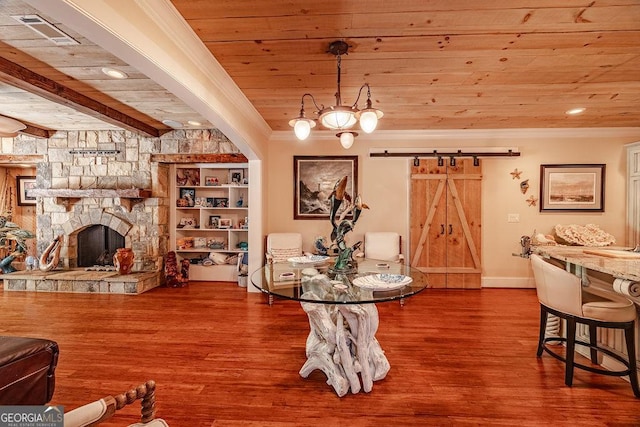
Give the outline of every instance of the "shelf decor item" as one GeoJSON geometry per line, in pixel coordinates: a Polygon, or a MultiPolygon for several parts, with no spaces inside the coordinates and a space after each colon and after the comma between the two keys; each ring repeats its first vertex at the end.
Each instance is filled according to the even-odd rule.
{"type": "Polygon", "coordinates": [[[185,185],[190,186],[200,186],[200,173],[199,169],[195,168],[181,168],[177,170],[176,182],[180,187],[185,185]]]}
{"type": "Polygon", "coordinates": [[[220,218],[218,221],[218,228],[223,229],[227,229],[232,228],[232,220],[230,219],[224,218],[220,218]]]}
{"type": "Polygon", "coordinates": [[[193,207],[195,204],[195,189],[193,188],[181,188],[180,191],[180,199],[184,199],[187,200],[187,203],[189,207],[193,207]]]}
{"type": "Polygon", "coordinates": [[[224,197],[215,197],[217,198],[213,198],[213,207],[229,207],[229,199],[224,197]]]}
{"type": "Polygon", "coordinates": [[[229,172],[229,183],[232,184],[238,185],[242,183],[244,178],[244,173],[243,169],[230,169],[229,172]]]}

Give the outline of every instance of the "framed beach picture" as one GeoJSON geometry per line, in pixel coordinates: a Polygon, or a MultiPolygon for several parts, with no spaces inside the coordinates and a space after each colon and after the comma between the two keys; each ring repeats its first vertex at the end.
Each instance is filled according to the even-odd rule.
{"type": "Polygon", "coordinates": [[[17,188],[17,204],[20,206],[36,205],[36,197],[31,197],[27,195],[27,190],[35,188],[36,182],[36,176],[16,176],[17,188]]]}
{"type": "Polygon", "coordinates": [[[330,211],[330,203],[329,198],[337,181],[347,176],[346,191],[353,199],[356,195],[357,187],[358,156],[294,156],[294,219],[329,219],[330,211]]]}
{"type": "Polygon", "coordinates": [[[605,164],[549,164],[540,166],[540,212],[604,212],[605,180],[605,164]]]}

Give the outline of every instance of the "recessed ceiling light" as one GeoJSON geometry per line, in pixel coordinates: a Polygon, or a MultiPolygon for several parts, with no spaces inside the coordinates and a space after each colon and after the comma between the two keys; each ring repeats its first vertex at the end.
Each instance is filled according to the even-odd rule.
{"type": "Polygon", "coordinates": [[[565,113],[569,115],[577,115],[582,113],[587,109],[583,107],[577,107],[579,108],[575,108],[567,110],[565,113]]]}
{"type": "Polygon", "coordinates": [[[183,124],[177,121],[169,119],[164,119],[166,120],[162,120],[162,123],[166,125],[175,129],[181,129],[183,126],[183,124]]]}
{"type": "Polygon", "coordinates": [[[200,126],[203,124],[199,121],[193,120],[189,120],[187,123],[192,126],[200,126]]]}
{"type": "Polygon", "coordinates": [[[105,67],[101,69],[103,73],[108,76],[117,79],[124,79],[128,78],[128,75],[124,72],[120,70],[114,68],[106,67],[105,67]]]}

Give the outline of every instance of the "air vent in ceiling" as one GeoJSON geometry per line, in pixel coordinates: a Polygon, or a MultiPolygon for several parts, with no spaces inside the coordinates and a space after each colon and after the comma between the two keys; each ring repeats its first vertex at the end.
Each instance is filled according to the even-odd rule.
{"type": "Polygon", "coordinates": [[[58,45],[77,45],[80,43],[53,25],[37,15],[20,15],[18,16],[10,16],[14,19],[30,28],[42,36],[50,40],[58,45]]]}

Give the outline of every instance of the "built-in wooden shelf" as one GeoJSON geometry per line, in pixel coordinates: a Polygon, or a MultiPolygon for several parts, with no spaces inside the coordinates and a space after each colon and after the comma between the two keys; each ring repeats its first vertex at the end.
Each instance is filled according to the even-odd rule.
{"type": "Polygon", "coordinates": [[[55,203],[64,206],[68,209],[79,200],[85,198],[113,198],[117,200],[116,203],[130,211],[132,206],[152,196],[152,191],[148,189],[128,188],[130,189],[31,189],[27,190],[27,195],[31,197],[50,197],[55,198],[55,203]]]}

